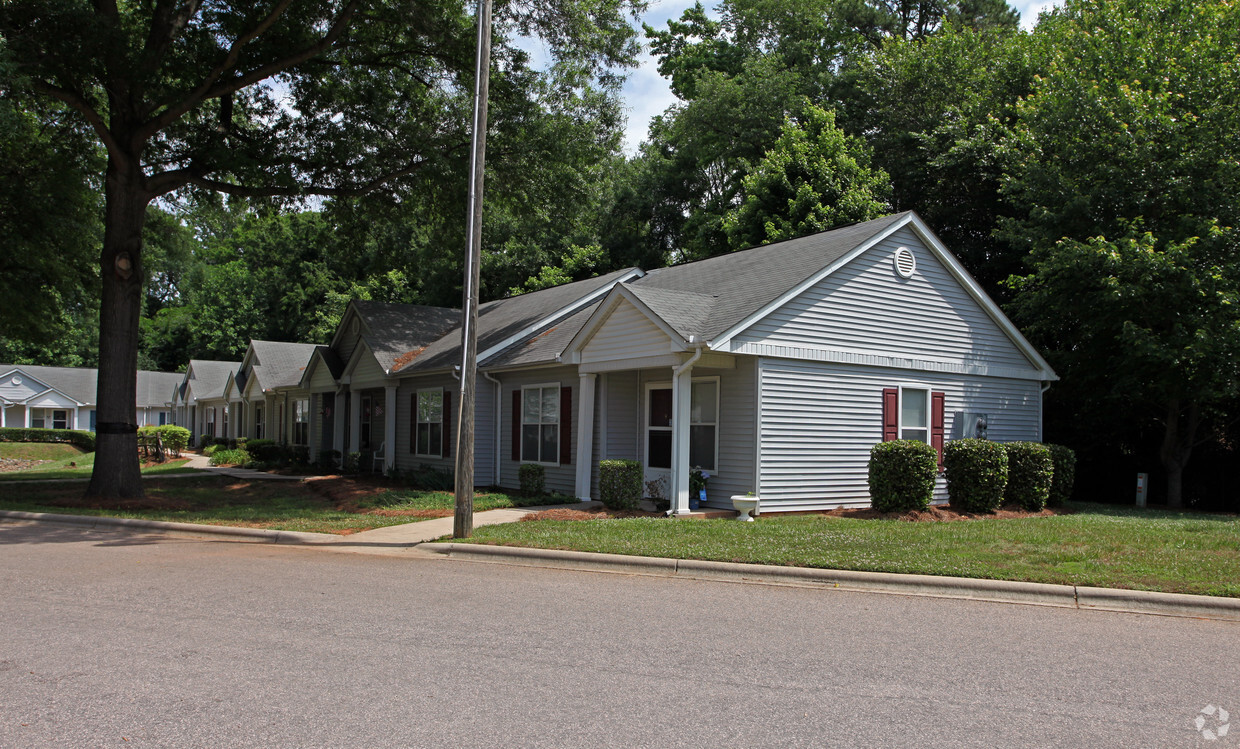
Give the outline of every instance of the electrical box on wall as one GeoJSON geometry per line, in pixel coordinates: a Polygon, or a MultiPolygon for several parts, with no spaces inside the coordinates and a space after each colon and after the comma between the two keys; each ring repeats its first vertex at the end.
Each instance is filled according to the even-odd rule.
{"type": "Polygon", "coordinates": [[[990,418],[987,413],[956,411],[953,416],[952,434],[951,439],[957,439],[970,438],[987,439],[990,418]]]}

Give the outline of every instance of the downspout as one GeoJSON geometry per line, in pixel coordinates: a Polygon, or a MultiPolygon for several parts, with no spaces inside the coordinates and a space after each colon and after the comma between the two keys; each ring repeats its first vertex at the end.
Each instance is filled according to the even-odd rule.
{"type": "Polygon", "coordinates": [[[696,346],[695,352],[691,358],[674,370],[673,377],[678,377],[687,369],[693,365],[702,356],[705,344],[700,341],[698,335],[691,335],[688,342],[696,346]]]}
{"type": "Polygon", "coordinates": [[[501,415],[501,403],[502,385],[500,381],[485,371],[479,370],[485,378],[495,385],[494,436],[494,449],[493,470],[494,486],[500,486],[500,467],[501,433],[500,425],[501,415]]]}

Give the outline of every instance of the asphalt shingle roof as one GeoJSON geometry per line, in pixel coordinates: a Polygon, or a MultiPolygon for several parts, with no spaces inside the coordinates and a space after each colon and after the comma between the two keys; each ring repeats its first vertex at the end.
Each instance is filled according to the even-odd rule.
{"type": "Polygon", "coordinates": [[[229,362],[213,360],[200,360],[194,359],[188,364],[194,375],[193,387],[193,395],[197,400],[222,398],[227,381],[240,369],[241,362],[229,362]]]}
{"type": "Polygon", "coordinates": [[[385,372],[400,369],[419,354],[460,323],[460,310],[426,305],[393,304],[364,300],[354,300],[353,305],[365,325],[363,339],[385,372]]]}
{"type": "MultiPolygon", "coordinates": [[[[0,373],[19,369],[40,382],[63,393],[79,402],[93,406],[97,404],[96,395],[98,370],[94,368],[82,368],[30,365],[0,364],[0,373]]],[[[169,402],[175,387],[179,385],[183,376],[178,373],[169,373],[138,370],[135,383],[138,408],[159,407],[169,402]]]]}
{"type": "Polygon", "coordinates": [[[264,391],[297,386],[312,355],[318,346],[316,344],[261,341],[254,340],[250,344],[255,361],[251,366],[252,375],[257,378],[259,387],[264,391]]]}

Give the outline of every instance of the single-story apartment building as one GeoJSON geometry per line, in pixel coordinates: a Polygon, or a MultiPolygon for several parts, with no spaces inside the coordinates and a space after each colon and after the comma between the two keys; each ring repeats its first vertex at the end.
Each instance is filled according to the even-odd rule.
{"type": "MultiPolygon", "coordinates": [[[[0,364],[0,427],[76,429],[94,431],[96,422],[96,401],[97,369],[85,368],[0,364]]],[[[172,408],[168,395],[181,378],[181,374],[139,370],[136,377],[136,403],[135,423],[140,426],[172,424],[172,408]]]]}
{"type": "MultiPolygon", "coordinates": [[[[730,495],[754,492],[766,513],[868,505],[867,460],[872,444],[894,438],[922,439],[940,449],[947,438],[974,435],[980,427],[995,441],[1041,439],[1043,394],[1057,375],[917,215],[906,212],[805,237],[648,272],[636,268],[483,304],[479,311],[474,469],[477,484],[515,487],[521,463],[543,464],[548,488],[584,499],[598,496],[598,461],[611,458],[635,459],[642,464],[648,495],[671,499],[673,514],[687,512],[689,471],[695,466],[710,474],[707,506],[728,507],[730,495]]],[[[353,301],[328,346],[314,347],[294,391],[308,401],[307,437],[312,456],[325,449],[360,453],[390,469],[452,465],[460,356],[459,310],[353,301]]],[[[246,382],[232,386],[244,401],[246,382]]],[[[941,477],[935,495],[947,498],[941,477]]]]}

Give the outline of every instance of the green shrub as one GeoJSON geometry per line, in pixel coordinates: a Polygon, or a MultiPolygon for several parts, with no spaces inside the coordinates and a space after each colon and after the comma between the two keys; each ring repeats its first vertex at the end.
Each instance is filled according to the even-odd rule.
{"type": "Polygon", "coordinates": [[[164,425],[156,428],[156,432],[160,435],[161,440],[164,447],[173,457],[180,457],[181,453],[188,445],[191,432],[186,428],[174,425],[164,425]]]}
{"type": "Polygon", "coordinates": [[[361,453],[357,452],[349,452],[344,458],[342,468],[342,472],[346,474],[356,474],[360,472],[361,457],[361,453]]]}
{"type": "Polygon", "coordinates": [[[872,447],[868,467],[868,481],[873,508],[881,512],[904,512],[926,509],[930,504],[938,471],[937,451],[927,443],[915,440],[896,440],[876,444],[872,447]]]}
{"type": "Polygon", "coordinates": [[[1006,451],[1001,444],[979,439],[962,439],[948,442],[944,448],[944,458],[950,503],[953,508],[965,512],[992,512],[999,507],[1008,478],[1008,463],[1006,451]]]}
{"type": "Polygon", "coordinates": [[[95,448],[95,434],[89,431],[60,429],[30,428],[0,428],[0,442],[66,443],[75,445],[86,452],[93,452],[95,448]]]}
{"type": "Polygon", "coordinates": [[[1011,442],[1004,445],[1008,459],[1008,481],[1004,493],[1004,500],[1018,504],[1023,508],[1032,512],[1040,511],[1045,507],[1051,489],[1054,466],[1050,451],[1044,444],[1033,442],[1011,442]]]}
{"type": "Polygon", "coordinates": [[[389,472],[389,476],[411,487],[427,491],[442,491],[451,492],[455,490],[455,476],[452,470],[424,464],[419,464],[413,470],[407,471],[394,470],[389,472]]]}
{"type": "Polygon", "coordinates": [[[229,465],[244,466],[251,462],[252,458],[246,450],[239,448],[234,449],[218,449],[214,451],[210,457],[210,464],[214,466],[229,465]]]}
{"type": "Polygon", "coordinates": [[[256,460],[271,464],[286,464],[290,458],[291,452],[287,447],[269,439],[255,439],[248,442],[245,448],[256,460]]]}
{"type": "Polygon", "coordinates": [[[1048,444],[1053,464],[1052,484],[1047,504],[1054,507],[1061,506],[1071,498],[1075,475],[1076,459],[1075,453],[1072,449],[1062,445],[1054,444],[1048,444]]]}
{"type": "Polygon", "coordinates": [[[632,509],[638,506],[642,497],[642,465],[636,460],[604,460],[599,462],[599,488],[600,498],[604,505],[611,509],[632,509]]]}
{"type": "Polygon", "coordinates": [[[300,446],[295,446],[291,448],[291,459],[294,465],[301,466],[310,466],[310,454],[308,446],[302,445],[300,446]]]}
{"type": "Polygon", "coordinates": [[[221,446],[213,443],[205,447],[201,450],[201,454],[205,457],[212,457],[216,451],[220,450],[221,446]]]}
{"type": "Polygon", "coordinates": [[[541,496],[545,494],[545,469],[541,464],[526,463],[519,466],[518,472],[520,493],[526,496],[541,496]]]}
{"type": "Polygon", "coordinates": [[[201,449],[203,449],[214,444],[215,442],[214,438],[204,433],[200,435],[197,442],[197,446],[201,449]]]}

